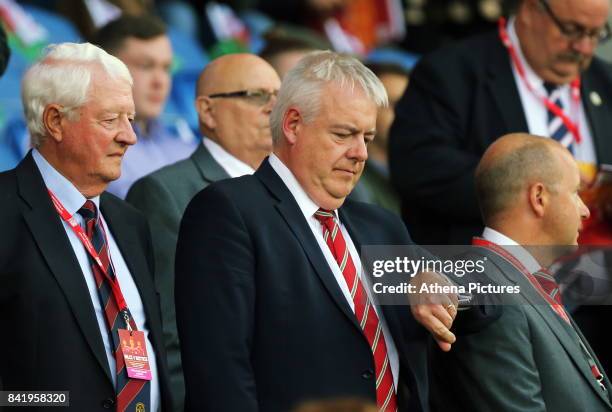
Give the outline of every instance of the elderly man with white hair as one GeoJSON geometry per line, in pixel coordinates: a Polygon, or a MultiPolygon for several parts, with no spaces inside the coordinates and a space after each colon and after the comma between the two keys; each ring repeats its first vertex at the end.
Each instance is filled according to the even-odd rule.
{"type": "Polygon", "coordinates": [[[50,47],[44,57],[30,68],[23,79],[23,103],[33,148],[16,168],[0,175],[1,211],[4,233],[0,241],[0,322],[4,328],[0,346],[0,385],[6,391],[34,391],[43,395],[53,391],[69,391],[67,398],[43,396],[21,398],[31,406],[46,399],[48,406],[63,400],[69,404],[68,410],[91,411],[106,409],[140,411],[170,410],[170,404],[158,298],[152,282],[153,267],[148,227],[143,216],[121,200],[104,192],[108,184],[119,177],[123,154],[136,140],[131,124],[134,117],[131,76],[126,66],[119,60],[91,44],[64,43],[50,47]]]}
{"type": "MultiPolygon", "coordinates": [[[[345,199],[361,175],[367,155],[367,146],[375,137],[377,107],[387,104],[387,95],[380,80],[356,59],[330,52],[316,52],[307,56],[284,77],[271,117],[273,152],[253,175],[213,183],[194,197],[183,216],[176,254],[176,307],[186,386],[186,411],[287,411],[304,400],[334,397],[355,397],[373,401],[381,411],[427,410],[426,331],[415,322],[406,306],[376,306],[365,283],[359,252],[362,245],[408,245],[412,243],[403,223],[391,213],[377,207],[345,199]]],[[[454,317],[438,304],[440,322],[449,327],[454,317]]],[[[444,337],[451,343],[454,339],[452,334],[444,337]]]]}

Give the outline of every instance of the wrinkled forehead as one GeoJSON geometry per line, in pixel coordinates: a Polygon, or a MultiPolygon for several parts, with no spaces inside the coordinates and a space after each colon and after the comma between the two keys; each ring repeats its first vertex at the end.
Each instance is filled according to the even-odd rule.
{"type": "Polygon", "coordinates": [[[548,4],[556,15],[562,20],[579,24],[587,28],[597,28],[602,26],[607,22],[610,5],[610,0],[548,0],[548,4]]]}

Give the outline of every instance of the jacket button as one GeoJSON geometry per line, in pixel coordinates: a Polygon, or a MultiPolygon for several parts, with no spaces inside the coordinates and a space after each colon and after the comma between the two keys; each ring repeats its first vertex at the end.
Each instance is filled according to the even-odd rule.
{"type": "Polygon", "coordinates": [[[367,380],[370,379],[374,376],[374,371],[370,370],[372,369],[368,369],[362,372],[362,378],[367,380]]]}
{"type": "Polygon", "coordinates": [[[106,409],[110,409],[114,406],[115,402],[115,400],[111,398],[107,398],[109,399],[105,399],[102,403],[102,406],[106,409]]]}

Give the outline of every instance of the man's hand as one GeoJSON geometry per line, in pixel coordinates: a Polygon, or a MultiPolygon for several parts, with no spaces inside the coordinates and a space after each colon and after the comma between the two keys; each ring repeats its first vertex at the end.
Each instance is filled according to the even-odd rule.
{"type": "MultiPolygon", "coordinates": [[[[430,332],[442,350],[448,352],[451,348],[451,344],[455,342],[456,338],[450,329],[457,314],[458,298],[456,294],[440,294],[410,293],[409,298],[411,307],[411,311],[415,319],[430,332]]],[[[417,291],[421,290],[421,285],[426,284],[430,286],[434,285],[445,286],[453,285],[443,276],[434,272],[421,272],[412,279],[410,284],[415,286],[417,291]]]]}

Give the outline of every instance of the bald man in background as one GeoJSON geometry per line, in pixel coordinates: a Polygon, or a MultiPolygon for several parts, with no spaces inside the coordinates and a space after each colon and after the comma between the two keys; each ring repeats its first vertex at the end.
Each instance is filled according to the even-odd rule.
{"type": "Polygon", "coordinates": [[[184,396],[184,385],[175,315],[174,294],[174,259],[180,221],[187,205],[194,195],[211,183],[219,180],[253,173],[273,148],[269,125],[269,116],[280,85],[280,80],[274,69],[262,59],[252,54],[233,54],[220,57],[210,63],[203,71],[198,79],[195,104],[203,138],[202,143],[189,158],[163,168],[139,180],[131,187],[126,200],[138,208],[147,216],[151,229],[155,254],[155,282],[161,296],[165,345],[167,349],[174,398],[178,400],[175,410],[183,410],[184,396]]]}
{"type": "Polygon", "coordinates": [[[457,340],[450,352],[431,351],[431,410],[444,412],[537,411],[572,412],[577,411],[612,411],[610,397],[612,386],[595,352],[563,306],[555,279],[547,270],[552,263],[575,249],[583,220],[589,217],[589,211],[578,195],[581,178],[578,165],[568,150],[555,140],[519,133],[498,138],[485,152],[475,172],[476,191],[485,227],[481,238],[475,238],[472,261],[483,260],[487,284],[519,287],[519,293],[501,293],[503,308],[499,319],[485,328],[457,340]]]}

